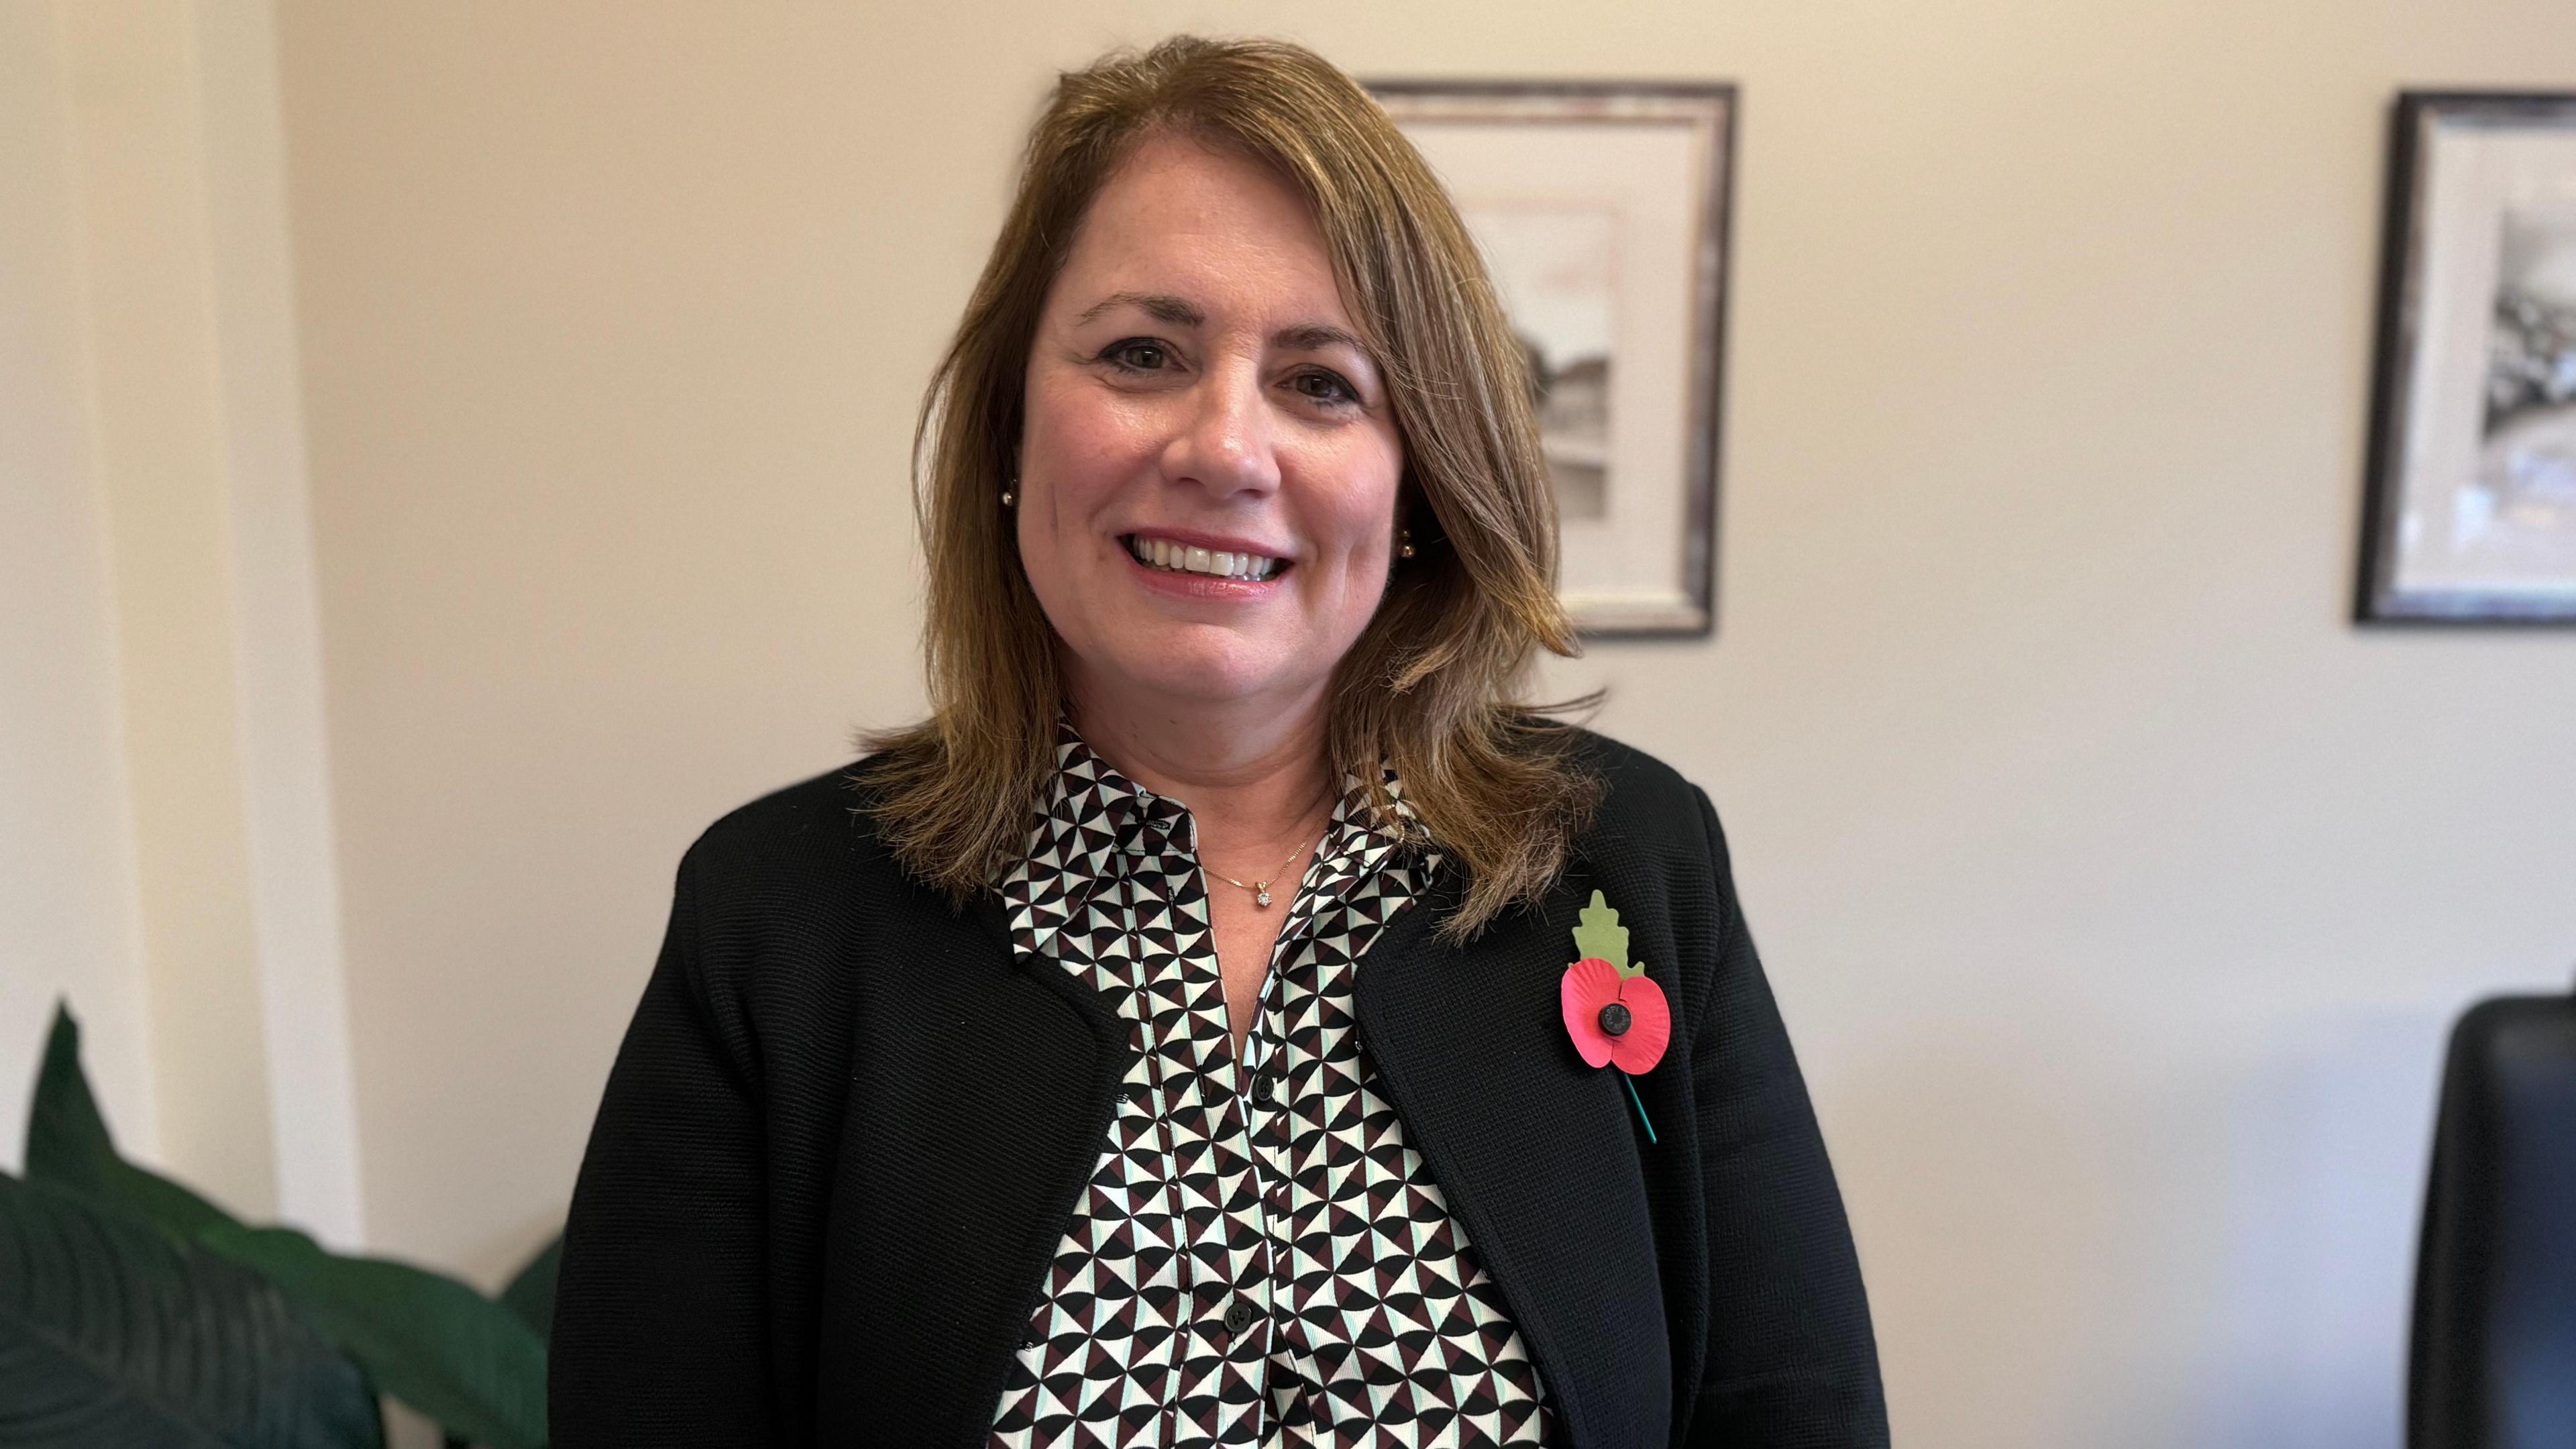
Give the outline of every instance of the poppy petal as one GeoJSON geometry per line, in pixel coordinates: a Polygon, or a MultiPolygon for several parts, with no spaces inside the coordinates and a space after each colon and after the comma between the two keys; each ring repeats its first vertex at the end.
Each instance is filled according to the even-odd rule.
{"type": "Polygon", "coordinates": [[[1621,1071],[1634,1075],[1645,1073],[1658,1064],[1669,1042],[1671,1027],[1669,1006],[1662,988],[1649,978],[1641,975],[1622,981],[1619,1000],[1630,1011],[1630,1030],[1611,1040],[1611,1060],[1621,1071]]]}
{"type": "Polygon", "coordinates": [[[1600,958],[1587,958],[1570,965],[1561,979],[1560,991],[1562,1018],[1578,1053],[1588,1066],[1599,1068],[1612,1060],[1615,1040],[1600,1029],[1598,1017],[1602,1008],[1621,999],[1621,983],[1617,968],[1600,958]]]}

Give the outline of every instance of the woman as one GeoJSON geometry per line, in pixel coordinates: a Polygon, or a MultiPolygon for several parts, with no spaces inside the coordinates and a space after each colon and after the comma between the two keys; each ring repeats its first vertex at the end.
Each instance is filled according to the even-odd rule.
{"type": "Polygon", "coordinates": [[[1178,40],[1065,77],[1031,139],[1016,201],[925,407],[931,719],[879,738],[859,765],[753,803],[710,828],[682,861],[669,936],[610,1080],[572,1205],[555,1327],[551,1405],[558,1448],[789,1444],[1884,1445],[1884,1414],[1859,1273],[1828,1162],[1730,886],[1723,839],[1705,797],[1662,765],[1515,705],[1533,650],[1572,648],[1550,586],[1555,529],[1522,360],[1455,211],[1417,155],[1351,81],[1296,46],[1178,40]]]}

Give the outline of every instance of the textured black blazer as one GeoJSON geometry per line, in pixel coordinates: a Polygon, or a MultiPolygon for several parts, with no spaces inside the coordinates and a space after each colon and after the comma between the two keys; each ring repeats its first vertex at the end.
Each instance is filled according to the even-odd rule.
{"type": "MultiPolygon", "coordinates": [[[[1065,972],[1019,964],[994,895],[960,912],[896,865],[860,806],[869,776],[864,762],[743,806],[708,830],[682,860],[666,941],[609,1079],[572,1200],[553,1335],[550,1408],[556,1449],[795,1445],[980,1445],[1050,1262],[1104,1142],[1130,1056],[1127,1028],[1095,990],[1065,972]]],[[[1557,1410],[1559,1439],[1577,1448],[1882,1446],[1888,1435],[1868,1311],[1843,1208],[1795,1061],[1737,905],[1719,823],[1702,792],[1644,754],[1586,735],[1586,757],[1609,790],[1567,873],[1536,908],[1508,912],[1464,948],[1432,938],[1460,894],[1456,868],[1445,866],[1364,956],[1356,981],[1357,1024],[1387,1094],[1509,1306],[1557,1410]],[[1558,992],[1578,909],[1601,889],[1674,1009],[1666,1058],[1635,1084],[1662,1140],[1649,1145],[1614,1071],[1584,1067],[1561,1024],[1558,992]]]]}

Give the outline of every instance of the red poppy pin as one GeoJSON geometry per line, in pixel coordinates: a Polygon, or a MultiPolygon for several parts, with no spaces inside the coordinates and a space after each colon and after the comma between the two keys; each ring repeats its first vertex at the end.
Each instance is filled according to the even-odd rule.
{"type": "Polygon", "coordinates": [[[1651,1070],[1659,1062],[1670,1039],[1669,1006],[1661,987],[1644,975],[1643,963],[1631,967],[1627,961],[1628,932],[1597,889],[1572,932],[1580,958],[1565,970],[1560,988],[1563,1021],[1579,1055],[1590,1067],[1616,1066],[1652,1143],[1658,1139],[1630,1077],[1651,1070]]]}

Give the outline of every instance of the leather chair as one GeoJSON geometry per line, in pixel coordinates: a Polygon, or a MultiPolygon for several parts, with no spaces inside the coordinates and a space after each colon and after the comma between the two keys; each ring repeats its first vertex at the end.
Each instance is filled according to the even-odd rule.
{"type": "Polygon", "coordinates": [[[2495,998],[2470,1008],[2453,1031],[2442,1087],[2417,1267],[2408,1403],[2409,1449],[2568,1449],[2576,1444],[2576,996],[2495,998]]]}

